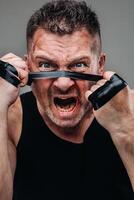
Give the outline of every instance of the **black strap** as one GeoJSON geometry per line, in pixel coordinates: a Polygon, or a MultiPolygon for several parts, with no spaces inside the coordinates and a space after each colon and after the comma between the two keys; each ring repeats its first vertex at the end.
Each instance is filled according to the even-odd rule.
{"type": "Polygon", "coordinates": [[[18,76],[18,73],[14,66],[8,63],[9,62],[5,62],[1,60],[0,61],[0,69],[7,70],[13,73],[14,75],[18,76]]]}
{"type": "Polygon", "coordinates": [[[110,78],[111,79],[104,84],[104,85],[99,88],[88,97],[89,101],[91,101],[92,104],[94,109],[95,110],[99,109],[101,107],[111,99],[121,90],[125,87],[127,86],[127,84],[119,75],[115,74],[110,78]]]}
{"type": "Polygon", "coordinates": [[[86,80],[91,81],[97,81],[103,78],[103,77],[99,75],[89,74],[80,73],[76,72],[64,71],[52,71],[48,72],[33,72],[29,73],[28,85],[30,85],[31,84],[33,80],[38,79],[47,79],[52,78],[67,77],[74,79],[86,80]]]}
{"type": "MultiPolygon", "coordinates": [[[[49,72],[33,72],[29,73],[28,83],[26,84],[30,85],[31,84],[33,80],[38,79],[45,79],[63,77],[69,77],[73,79],[78,79],[92,81],[97,81],[103,78],[102,76],[90,74],[86,74],[74,72],[66,71],[53,71],[49,72]]],[[[0,60],[0,76],[12,84],[17,87],[20,83],[19,79],[15,76],[18,76],[18,73],[14,66],[6,62],[0,60]]]]}
{"type": "Polygon", "coordinates": [[[17,69],[16,71],[15,67],[8,63],[1,60],[0,61],[0,77],[1,77],[16,87],[19,87],[17,86],[21,83],[20,82],[19,78],[17,78],[18,74],[17,69]]]}
{"type": "MultiPolygon", "coordinates": [[[[88,99],[90,100],[95,110],[99,109],[101,107],[106,103],[122,89],[128,84],[121,78],[121,77],[116,74],[115,74],[110,78],[111,79],[104,84],[104,85],[99,88],[94,92],[90,95],[88,99]]],[[[77,79],[91,81],[97,81],[103,78],[103,76],[91,74],[87,74],[75,72],[65,71],[53,71],[49,72],[33,72],[29,73],[29,77],[28,82],[29,86],[31,84],[33,80],[38,79],[46,79],[64,77],[68,77],[73,79],[77,79]]],[[[20,81],[18,77],[18,73],[14,66],[6,62],[0,60],[0,76],[6,80],[10,83],[17,87],[20,83],[20,81]]]]}

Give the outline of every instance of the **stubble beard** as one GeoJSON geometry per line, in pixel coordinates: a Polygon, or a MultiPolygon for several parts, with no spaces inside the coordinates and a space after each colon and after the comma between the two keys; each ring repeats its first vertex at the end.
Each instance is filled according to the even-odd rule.
{"type": "Polygon", "coordinates": [[[92,107],[91,109],[91,105],[87,103],[86,105],[81,107],[80,111],[79,111],[77,116],[74,119],[74,117],[71,119],[59,119],[56,117],[51,109],[50,105],[48,106],[47,107],[45,111],[45,115],[47,116],[48,120],[50,120],[52,123],[61,128],[68,128],[66,129],[74,128],[78,125],[79,125],[81,121],[82,121],[84,117],[89,111],[90,114],[92,107]]]}

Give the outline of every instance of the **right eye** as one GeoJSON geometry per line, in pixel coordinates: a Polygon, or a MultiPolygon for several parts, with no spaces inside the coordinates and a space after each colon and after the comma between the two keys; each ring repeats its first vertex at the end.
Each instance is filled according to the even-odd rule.
{"type": "Polygon", "coordinates": [[[40,64],[39,62],[39,67],[43,68],[47,68],[47,69],[52,67],[51,63],[45,62],[41,62],[40,64]]]}
{"type": "Polygon", "coordinates": [[[39,66],[40,71],[51,71],[55,70],[55,68],[56,66],[50,62],[41,62],[40,61],[39,66]]]}

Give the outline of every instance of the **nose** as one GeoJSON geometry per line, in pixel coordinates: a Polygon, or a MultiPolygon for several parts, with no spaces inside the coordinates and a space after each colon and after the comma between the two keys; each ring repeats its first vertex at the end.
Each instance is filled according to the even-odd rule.
{"type": "Polygon", "coordinates": [[[60,77],[56,79],[53,83],[54,86],[60,90],[64,92],[66,92],[68,89],[74,85],[74,80],[73,80],[70,78],[62,77],[60,77]]]}

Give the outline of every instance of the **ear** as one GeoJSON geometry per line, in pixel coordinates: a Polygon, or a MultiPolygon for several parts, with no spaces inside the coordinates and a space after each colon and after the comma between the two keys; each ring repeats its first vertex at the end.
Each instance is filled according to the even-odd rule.
{"type": "Polygon", "coordinates": [[[98,71],[99,69],[99,74],[102,75],[103,75],[103,74],[105,70],[106,54],[105,53],[101,53],[99,57],[98,66],[99,66],[98,71]]]}

